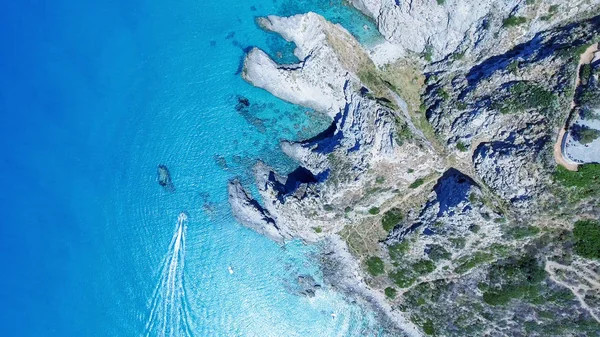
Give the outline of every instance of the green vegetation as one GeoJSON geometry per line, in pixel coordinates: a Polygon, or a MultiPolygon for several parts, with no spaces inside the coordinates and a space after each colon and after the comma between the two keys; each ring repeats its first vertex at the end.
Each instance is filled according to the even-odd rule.
{"type": "Polygon", "coordinates": [[[465,55],[465,51],[461,52],[458,52],[453,54],[453,59],[455,60],[459,60],[463,59],[465,55]]]}
{"type": "Polygon", "coordinates": [[[590,64],[585,64],[581,66],[580,73],[580,79],[584,85],[587,84],[591,76],[592,69],[590,64]]]}
{"type": "Polygon", "coordinates": [[[475,224],[471,226],[470,225],[469,230],[474,233],[478,233],[480,230],[482,228],[478,225],[475,224]]]}
{"type": "Polygon", "coordinates": [[[426,45],[425,48],[426,49],[422,52],[422,56],[427,62],[431,62],[432,61],[433,51],[433,46],[429,45],[426,45]]]}
{"type": "Polygon", "coordinates": [[[453,245],[454,247],[458,249],[462,249],[464,248],[466,243],[466,239],[463,237],[455,237],[453,238],[449,238],[449,240],[453,245]]]}
{"type": "Polygon", "coordinates": [[[326,211],[331,211],[333,210],[333,206],[329,204],[325,204],[324,206],[323,204],[323,209],[326,211]]]}
{"type": "Polygon", "coordinates": [[[445,0],[436,0],[438,5],[444,5],[445,4],[445,0]]]}
{"type": "Polygon", "coordinates": [[[584,108],[580,110],[581,118],[585,120],[596,119],[600,117],[594,110],[584,108]]]}
{"type": "Polygon", "coordinates": [[[404,144],[404,141],[409,140],[413,138],[413,135],[411,130],[407,123],[402,120],[398,117],[396,120],[396,135],[395,139],[397,144],[400,146],[404,144]]]}
{"type": "Polygon", "coordinates": [[[547,21],[551,20],[558,11],[559,6],[557,5],[553,5],[549,7],[548,14],[541,17],[541,20],[546,21],[547,21]]]}
{"type": "Polygon", "coordinates": [[[522,226],[520,227],[515,227],[511,228],[507,231],[507,235],[512,238],[518,240],[528,237],[534,236],[538,234],[540,231],[540,229],[534,226],[522,226]]]}
{"type": "Polygon", "coordinates": [[[392,208],[383,215],[381,223],[382,223],[382,226],[386,232],[390,231],[403,219],[403,215],[400,209],[396,208],[392,208]]]}
{"type": "Polygon", "coordinates": [[[352,208],[350,206],[346,206],[348,207],[345,207],[344,212],[347,213],[351,212],[352,210],[352,208]]]}
{"type": "Polygon", "coordinates": [[[572,128],[574,138],[582,144],[588,144],[594,141],[598,138],[600,137],[600,131],[598,130],[583,126],[580,126],[576,128],[572,128]]]}
{"type": "Polygon", "coordinates": [[[367,259],[366,263],[367,265],[367,269],[371,275],[376,276],[380,275],[384,273],[384,263],[382,259],[374,256],[367,259]]]}
{"type": "Polygon", "coordinates": [[[408,186],[411,189],[415,189],[424,184],[424,179],[420,178],[416,180],[408,186]]]}
{"type": "Polygon", "coordinates": [[[502,26],[505,27],[512,27],[517,26],[523,24],[527,22],[527,20],[525,17],[517,16],[508,16],[510,17],[504,19],[503,22],[502,26]]]}
{"type": "Polygon", "coordinates": [[[539,301],[541,287],[541,283],[546,277],[546,273],[544,269],[533,256],[524,256],[517,260],[510,259],[493,264],[490,268],[488,275],[488,279],[491,284],[488,289],[483,294],[483,301],[488,304],[495,306],[500,305],[504,305],[513,299],[522,298],[530,302],[535,302],[539,301]]]}
{"type": "Polygon", "coordinates": [[[450,96],[447,91],[443,88],[440,88],[438,91],[438,95],[445,101],[449,100],[450,96]]]}
{"type": "Polygon", "coordinates": [[[390,246],[389,245],[388,251],[391,259],[397,261],[401,260],[405,254],[409,251],[410,247],[410,243],[407,239],[397,244],[390,246]]]}
{"type": "Polygon", "coordinates": [[[412,264],[412,270],[417,273],[417,274],[422,275],[428,274],[435,270],[435,264],[430,260],[421,260],[417,262],[412,264]]]}
{"type": "Polygon", "coordinates": [[[507,70],[511,73],[516,74],[519,68],[519,62],[518,60],[514,60],[507,66],[507,70]]]}
{"type": "Polygon", "coordinates": [[[384,291],[387,298],[393,299],[395,298],[397,294],[397,290],[396,289],[391,287],[386,287],[384,291]]]}
{"type": "Polygon", "coordinates": [[[574,172],[566,170],[563,166],[557,166],[556,170],[554,173],[554,180],[560,184],[571,189],[572,194],[571,198],[574,201],[597,195],[600,188],[600,164],[588,164],[579,166],[578,171],[574,172]]]}
{"type": "Polygon", "coordinates": [[[377,176],[375,181],[377,184],[381,184],[385,182],[385,177],[381,176],[377,176]]]}
{"type": "Polygon", "coordinates": [[[580,220],[575,223],[573,233],[575,240],[574,249],[575,253],[583,257],[593,259],[600,259],[600,222],[591,220],[580,220]]]}
{"type": "Polygon", "coordinates": [[[517,82],[510,87],[509,92],[509,96],[502,101],[494,103],[494,107],[504,114],[514,113],[530,109],[548,109],[554,107],[557,101],[557,96],[551,92],[535,84],[527,82],[517,82]]]}
{"type": "Polygon", "coordinates": [[[463,152],[467,152],[468,150],[467,146],[463,143],[459,141],[459,142],[456,143],[456,147],[459,151],[463,152]]]}
{"type": "Polygon", "coordinates": [[[435,333],[435,331],[433,323],[431,319],[429,319],[423,323],[423,330],[426,335],[434,335],[435,333]]]}
{"type": "Polygon", "coordinates": [[[395,271],[388,274],[390,278],[395,284],[401,288],[406,288],[411,286],[418,277],[428,274],[435,270],[435,265],[433,261],[429,260],[421,260],[411,264],[409,267],[400,267],[395,271]]]}
{"type": "Polygon", "coordinates": [[[451,253],[448,252],[443,246],[439,245],[432,245],[431,244],[430,249],[428,256],[434,261],[438,261],[443,259],[447,260],[451,258],[451,253]]]}
{"type": "Polygon", "coordinates": [[[368,210],[369,214],[374,215],[375,215],[379,214],[380,210],[378,207],[373,207],[368,210]]]}
{"type": "Polygon", "coordinates": [[[322,228],[320,227],[313,227],[313,230],[317,233],[322,233],[322,228]]]}
{"type": "Polygon", "coordinates": [[[409,287],[414,283],[415,279],[412,275],[405,270],[400,269],[396,271],[388,274],[388,275],[397,286],[401,288],[405,288],[409,287]]]}
{"type": "Polygon", "coordinates": [[[461,264],[455,268],[455,272],[461,274],[466,272],[472,269],[481,264],[492,261],[495,258],[492,254],[484,252],[478,251],[470,257],[466,257],[460,258],[457,262],[461,264]]]}

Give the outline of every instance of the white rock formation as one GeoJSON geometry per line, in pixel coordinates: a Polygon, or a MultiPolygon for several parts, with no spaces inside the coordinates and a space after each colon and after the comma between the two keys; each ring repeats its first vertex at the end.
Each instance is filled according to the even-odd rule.
{"type": "Polygon", "coordinates": [[[507,47],[531,38],[537,33],[550,27],[561,21],[585,14],[598,5],[597,1],[578,0],[566,2],[562,0],[541,0],[529,5],[523,0],[501,0],[497,1],[487,0],[476,1],[470,0],[446,0],[442,1],[430,0],[350,0],[350,3],[377,22],[379,30],[385,38],[400,49],[420,53],[430,48],[433,60],[438,60],[456,51],[464,42],[466,47],[479,48],[487,53],[495,48],[502,52],[506,49],[493,44],[503,43],[507,47]],[[503,20],[510,16],[521,16],[529,20],[523,24],[524,29],[506,33],[511,34],[513,38],[501,40],[496,33],[502,28],[503,20]],[[553,12],[551,6],[559,6],[553,12]]]}
{"type": "Polygon", "coordinates": [[[259,24],[265,29],[278,33],[287,40],[296,43],[295,56],[302,62],[291,65],[280,65],[275,62],[264,52],[256,48],[250,51],[245,60],[242,75],[245,80],[258,87],[265,89],[281,99],[327,113],[333,118],[345,105],[344,86],[348,84],[348,79],[357,79],[356,73],[360,68],[362,62],[369,62],[367,53],[351,34],[339,25],[335,25],[327,21],[321,16],[314,13],[308,13],[289,17],[270,16],[258,19],[259,24]]]}

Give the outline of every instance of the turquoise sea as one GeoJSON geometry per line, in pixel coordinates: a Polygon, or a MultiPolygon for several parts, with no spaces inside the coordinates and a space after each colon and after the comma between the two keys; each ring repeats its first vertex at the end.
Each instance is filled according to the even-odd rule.
{"type": "Polygon", "coordinates": [[[244,52],[250,46],[260,46],[281,62],[293,62],[293,45],[256,27],[255,17],[270,14],[289,15],[313,10],[344,26],[366,43],[378,38],[374,25],[338,0],[256,0],[252,1],[214,0],[138,0],[109,1],[22,0],[5,3],[0,18],[0,69],[0,138],[1,142],[0,245],[0,336],[366,336],[379,334],[371,312],[345,300],[342,295],[324,288],[313,299],[294,295],[298,274],[320,275],[313,248],[295,242],[282,247],[234,222],[225,195],[227,180],[239,175],[249,186],[251,166],[260,158],[284,172],[294,167],[278,148],[279,140],[312,136],[328,123],[315,112],[283,102],[243,81],[238,74],[244,52]],[[157,167],[160,163],[168,166],[176,191],[168,192],[157,183],[157,167]],[[251,107],[237,112],[238,95],[249,99],[251,107]],[[178,221],[181,212],[186,212],[187,220],[178,221]]]}

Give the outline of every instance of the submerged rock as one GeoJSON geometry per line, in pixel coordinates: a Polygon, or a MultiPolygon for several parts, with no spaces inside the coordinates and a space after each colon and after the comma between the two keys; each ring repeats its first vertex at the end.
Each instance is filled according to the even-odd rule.
{"type": "Polygon", "coordinates": [[[168,168],[165,165],[161,164],[159,164],[157,170],[159,184],[165,188],[165,190],[169,191],[170,192],[174,192],[175,190],[168,168]]]}
{"type": "Polygon", "coordinates": [[[313,276],[307,275],[299,275],[297,279],[299,289],[298,293],[303,296],[310,297],[314,297],[317,290],[321,288],[321,285],[317,283],[313,276]]]}
{"type": "Polygon", "coordinates": [[[250,101],[245,97],[241,96],[237,96],[237,100],[236,109],[238,111],[242,111],[246,109],[250,106],[250,101]]]}

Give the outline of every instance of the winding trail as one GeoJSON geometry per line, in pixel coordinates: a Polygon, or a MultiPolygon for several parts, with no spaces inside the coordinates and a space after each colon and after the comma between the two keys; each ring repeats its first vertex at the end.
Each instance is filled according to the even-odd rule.
{"type": "Polygon", "coordinates": [[[586,311],[600,324],[600,317],[596,311],[597,309],[589,306],[585,301],[587,291],[592,289],[596,290],[600,289],[600,281],[599,276],[590,270],[581,269],[577,269],[570,266],[563,265],[553,261],[546,261],[545,269],[549,274],[551,279],[570,290],[586,311]],[[571,277],[576,276],[581,281],[573,283],[568,282],[568,277],[562,278],[558,276],[559,271],[571,273],[571,277]]]}
{"type": "MultiPolygon", "coordinates": [[[[567,131],[569,127],[570,118],[567,118],[565,125],[561,128],[554,146],[554,153],[555,161],[570,171],[577,171],[578,168],[578,164],[572,161],[565,156],[565,142],[568,134],[567,131]]],[[[576,72],[575,91],[581,85],[580,73],[581,65],[590,64],[594,57],[594,53],[598,50],[598,42],[588,47],[585,52],[580,55],[580,60],[576,72]]],[[[571,105],[571,115],[576,106],[574,96],[571,105]]]]}

